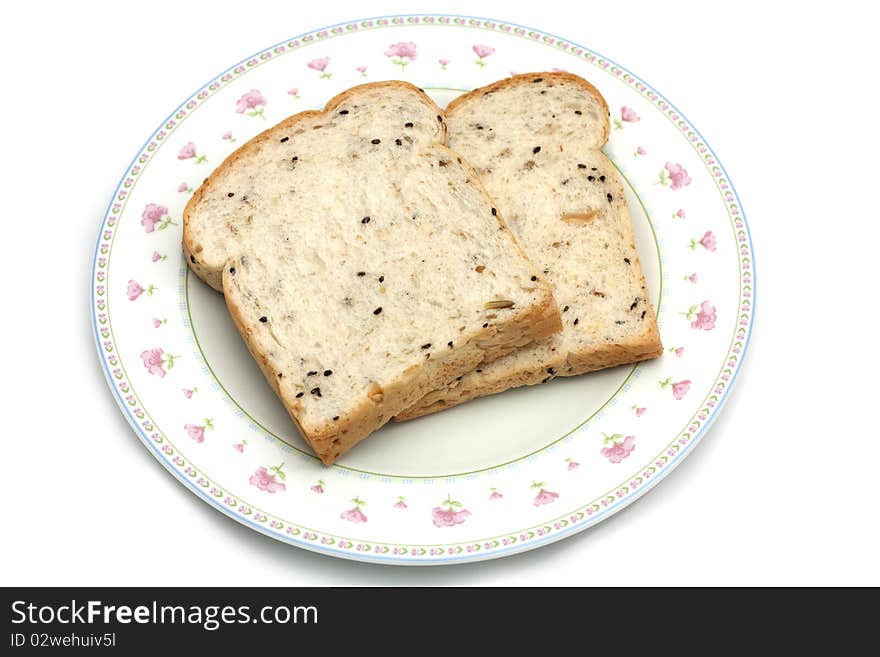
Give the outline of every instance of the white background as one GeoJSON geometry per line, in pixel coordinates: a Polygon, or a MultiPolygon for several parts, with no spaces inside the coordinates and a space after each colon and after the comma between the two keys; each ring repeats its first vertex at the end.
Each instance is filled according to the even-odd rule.
{"type": "Polygon", "coordinates": [[[4,70],[0,108],[3,280],[1,501],[4,512],[0,585],[617,585],[880,584],[880,456],[877,298],[878,222],[878,129],[876,21],[854,3],[733,3],[659,2],[527,3],[495,2],[229,2],[191,3],[156,1],[128,3],[19,3],[0,19],[0,48],[4,70]],[[313,28],[373,15],[424,11],[475,14],[530,25],[590,47],[636,72],[686,113],[718,153],[743,201],[757,252],[757,320],[747,361],[724,412],[699,447],[673,474],[632,507],[582,534],[542,549],[492,562],[433,568],[374,566],[334,559],[283,545],[236,524],[185,491],[142,446],[117,409],[98,366],[88,313],[89,270],[100,218],[130,159],[159,121],[208,78],[257,50],[313,28]]]}

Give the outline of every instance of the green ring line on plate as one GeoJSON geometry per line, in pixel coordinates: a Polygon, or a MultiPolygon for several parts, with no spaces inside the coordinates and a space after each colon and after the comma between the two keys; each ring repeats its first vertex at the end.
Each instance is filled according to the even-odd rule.
{"type": "MultiPolygon", "coordinates": [[[[248,513],[231,508],[225,500],[221,503],[217,494],[213,499],[207,495],[207,486],[221,486],[207,479],[202,492],[190,479],[202,474],[194,468],[192,477],[186,477],[182,469],[186,464],[172,463],[166,455],[161,455],[155,445],[168,440],[146,411],[138,408],[147,418],[137,417],[126,407],[120,394],[122,385],[131,385],[121,359],[110,319],[110,298],[96,292],[98,287],[110,288],[110,261],[117,231],[115,227],[127,204],[130,191],[122,191],[124,181],[126,190],[137,182],[136,178],[152,160],[152,152],[159,148],[164,137],[175,130],[188,115],[190,110],[198,106],[241,74],[271,59],[272,53],[285,54],[284,44],[277,44],[253,56],[244,67],[244,62],[226,71],[193,95],[172,114],[141,148],[139,155],[132,162],[125,178],[121,180],[107,209],[95,253],[92,274],[97,283],[92,290],[93,318],[96,340],[108,380],[116,398],[139,437],[154,451],[162,464],[173,474],[227,515],[265,534],[314,551],[381,562],[416,563],[420,561],[441,562],[462,561],[452,556],[462,554],[465,548],[474,548],[474,557],[479,558],[481,554],[489,556],[521,552],[534,543],[543,544],[549,542],[544,536],[556,532],[555,540],[595,524],[600,518],[621,508],[638,497],[654,484],[647,482],[636,491],[625,482],[615,491],[617,498],[607,493],[611,501],[603,512],[598,504],[604,497],[580,506],[584,512],[574,511],[582,517],[563,521],[563,528],[548,526],[563,517],[536,526],[493,537],[449,544],[389,544],[403,549],[388,556],[389,543],[371,542],[375,550],[370,550],[370,545],[361,543],[322,548],[324,539],[331,538],[330,545],[336,545],[335,538],[351,541],[355,539],[325,534],[278,518],[248,504],[248,513]],[[455,546],[447,556],[443,551],[438,555],[426,552],[432,546],[455,546]],[[98,312],[108,325],[108,335],[102,335],[97,326],[98,312]],[[502,543],[503,547],[482,545],[481,542],[503,537],[509,543],[502,543]],[[145,433],[145,423],[152,421],[157,441],[145,433]],[[109,368],[117,368],[117,363],[111,364],[108,358],[115,358],[124,377],[117,377],[109,368]],[[254,510],[266,516],[258,520],[246,518],[254,510]],[[297,534],[285,535],[282,531],[284,526],[297,529],[297,534]],[[302,528],[314,535],[299,538],[302,528]],[[104,264],[98,266],[99,255],[106,256],[104,264]],[[594,517],[588,511],[593,507],[599,509],[594,517]],[[117,356],[104,356],[113,352],[115,347],[117,356]],[[101,280],[101,269],[106,280],[101,280]],[[523,538],[525,532],[533,535],[523,538]],[[271,516],[273,523],[266,524],[271,516]]],[[[680,432],[663,450],[668,451],[676,447],[669,459],[657,467],[655,481],[663,477],[701,436],[716,415],[736,377],[747,349],[755,304],[744,296],[745,284],[749,283],[750,297],[754,296],[753,253],[746,222],[736,194],[723,168],[695,128],[656,92],[634,75],[577,44],[519,25],[467,17],[432,15],[424,16],[384,17],[359,21],[363,31],[388,27],[417,26],[422,19],[427,24],[450,27],[461,27],[491,32],[503,31],[512,36],[524,39],[530,38],[557,51],[561,50],[606,72],[621,79],[666,116],[677,132],[689,139],[690,145],[712,177],[722,199],[736,242],[742,239],[736,250],[740,293],[731,347],[725,356],[721,372],[730,360],[727,380],[717,377],[689,422],[694,423],[701,412],[706,415],[693,430],[689,428],[687,433],[680,432]],[[731,350],[738,335],[741,343],[739,353],[731,350]]],[[[291,51],[309,45],[317,36],[318,42],[343,34],[359,25],[354,21],[307,33],[287,42],[291,51]]],[[[132,387],[132,397],[135,403],[139,401],[132,387]]],[[[218,490],[219,496],[228,495],[227,491],[218,490]]],[[[474,560],[463,554],[464,560],[474,560]]]]}
{"type": "MultiPolygon", "coordinates": [[[[526,460],[552,447],[571,435],[589,422],[612,402],[631,379],[641,363],[636,363],[614,392],[591,414],[565,433],[536,449],[513,459],[475,470],[445,474],[423,475],[406,475],[382,473],[334,463],[331,468],[384,478],[416,480],[463,477],[501,468],[526,460]]],[[[310,451],[306,451],[288,442],[268,428],[247,411],[222,383],[211,365],[201,345],[191,313],[189,297],[190,268],[184,264],[184,303],[189,327],[198,352],[211,377],[232,404],[266,434],[286,447],[316,462],[318,458],[310,451]]],[[[609,160],[632,191],[644,213],[651,230],[658,256],[660,288],[655,314],[658,318],[664,291],[662,253],[653,220],[635,186],[610,157],[609,160]]],[[[443,88],[443,90],[463,92],[467,89],[443,88]]],[[[436,87],[425,87],[425,89],[440,90],[436,87]]]]}

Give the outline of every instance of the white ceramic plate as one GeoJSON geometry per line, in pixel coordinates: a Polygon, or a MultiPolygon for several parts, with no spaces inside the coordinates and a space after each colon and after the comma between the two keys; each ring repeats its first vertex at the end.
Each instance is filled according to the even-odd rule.
{"type": "Polygon", "coordinates": [[[189,490],[239,522],[287,543],[332,555],[386,563],[437,564],[498,557],[552,542],[599,522],[649,490],[693,448],[718,412],[735,378],[748,343],[755,299],[752,248],[742,209],[724,170],[697,130],[662,96],[627,70],[570,41],[512,24],[468,17],[418,15],[356,21],[305,34],[254,55],[210,81],[163,121],[134,159],[108,206],[95,251],[91,301],[99,355],[115,397],[143,443],[189,490]],[[561,68],[590,79],[608,100],[614,125],[606,150],[625,180],[641,257],[667,352],[655,361],[511,391],[413,422],[386,426],[330,468],[323,467],[307,448],[251,358],[228,317],[222,298],[189,273],[180,253],[181,211],[193,190],[235,147],[292,113],[321,106],[337,92],[361,82],[398,78],[425,88],[442,106],[461,92],[519,72],[561,68]]]}

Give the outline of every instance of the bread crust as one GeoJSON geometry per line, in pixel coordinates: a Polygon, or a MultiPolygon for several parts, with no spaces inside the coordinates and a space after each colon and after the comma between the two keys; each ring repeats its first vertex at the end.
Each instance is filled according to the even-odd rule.
{"type": "MultiPolygon", "coordinates": [[[[261,326],[246,318],[239,298],[236,280],[228,271],[236,260],[233,256],[220,263],[202,262],[191,225],[191,219],[205,194],[232,167],[258,150],[261,145],[281,132],[288,132],[304,119],[332,112],[337,107],[366,89],[387,88],[405,88],[414,92],[440,116],[445,114],[423,91],[404,81],[388,81],[356,86],[332,98],[322,111],[307,111],[291,116],[253,138],[229,155],[196,191],[184,210],[182,248],[191,270],[211,287],[223,293],[231,316],[238,330],[265,377],[282,402],[301,433],[322,461],[329,465],[397,413],[417,402],[421,397],[458,376],[528,343],[543,339],[561,330],[561,318],[551,291],[545,282],[536,279],[535,285],[541,295],[538,303],[530,307],[508,311],[503,323],[473,329],[457,341],[454,349],[436,351],[430,359],[410,368],[390,384],[384,384],[381,395],[371,397],[365,392],[363,400],[345,416],[313,426],[304,426],[299,415],[301,407],[293,387],[284,380],[264,345],[260,345],[261,326]]],[[[434,145],[444,148],[465,167],[474,186],[489,204],[494,204],[471,166],[447,146],[446,122],[442,120],[440,132],[434,145]]],[[[496,219],[510,237],[512,246],[527,264],[528,260],[498,212],[496,219]]],[[[537,276],[537,270],[532,264],[529,269],[537,276]]]]}
{"type": "MultiPolygon", "coordinates": [[[[539,360],[526,366],[520,363],[490,374],[483,373],[472,381],[453,381],[442,389],[434,390],[411,407],[395,416],[395,421],[405,421],[437,412],[479,397],[498,393],[511,388],[544,383],[557,376],[571,376],[651,359],[662,356],[663,348],[652,304],[645,299],[646,316],[651,317],[643,332],[611,344],[592,345],[582,350],[568,352],[563,366],[549,375],[546,363],[539,360]]],[[[593,96],[604,107],[602,143],[596,145],[597,151],[604,145],[610,132],[609,108],[604,98],[595,86],[578,76],[567,72],[536,72],[516,75],[473,90],[454,99],[446,108],[446,116],[452,116],[457,109],[486,95],[510,87],[532,83],[538,78],[567,82],[579,86],[593,96]]],[[[635,252],[632,222],[626,220],[623,237],[635,252]]],[[[641,272],[641,264],[637,255],[634,264],[641,272]]]]}

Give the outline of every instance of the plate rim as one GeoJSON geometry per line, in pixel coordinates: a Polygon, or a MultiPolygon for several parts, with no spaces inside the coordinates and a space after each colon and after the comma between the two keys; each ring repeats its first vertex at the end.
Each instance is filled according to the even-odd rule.
{"type": "MultiPolygon", "coordinates": [[[[104,377],[126,419],[140,440],[147,446],[164,468],[196,495],[233,520],[281,542],[321,554],[364,562],[399,565],[444,565],[486,560],[520,553],[558,541],[583,531],[632,504],[664,479],[705,436],[723,409],[738,378],[750,347],[757,307],[757,267],[753,240],[741,199],[722,162],[694,123],[652,85],[615,61],[590,48],[558,35],[510,21],[471,15],[423,12],[419,13],[393,14],[357,18],[311,29],[261,49],[226,68],[201,85],[163,119],[136,151],[119,180],[104,211],[93,253],[89,282],[89,295],[94,340],[104,377]],[[315,542],[311,543],[269,528],[239,514],[236,509],[220,504],[169,462],[150,438],[126,405],[112,378],[111,365],[102,349],[95,284],[101,247],[113,206],[133,167],[160,131],[205,89],[225,75],[267,53],[294,41],[354,24],[376,22],[370,29],[420,25],[409,20],[431,18],[442,26],[481,29],[487,24],[508,26],[553,39],[591,54],[641,83],[657,97],[652,102],[662,101],[669,111],[674,111],[700,140],[730,188],[748,244],[751,294],[747,324],[739,358],[724,389],[707,419],[692,436],[685,446],[647,481],[607,507],[581,521],[557,531],[501,548],[433,557],[394,555],[346,550],[315,542]]],[[[433,542],[429,545],[462,545],[462,541],[442,544],[433,542]]],[[[464,543],[480,542],[487,539],[475,539],[464,543]]]]}

